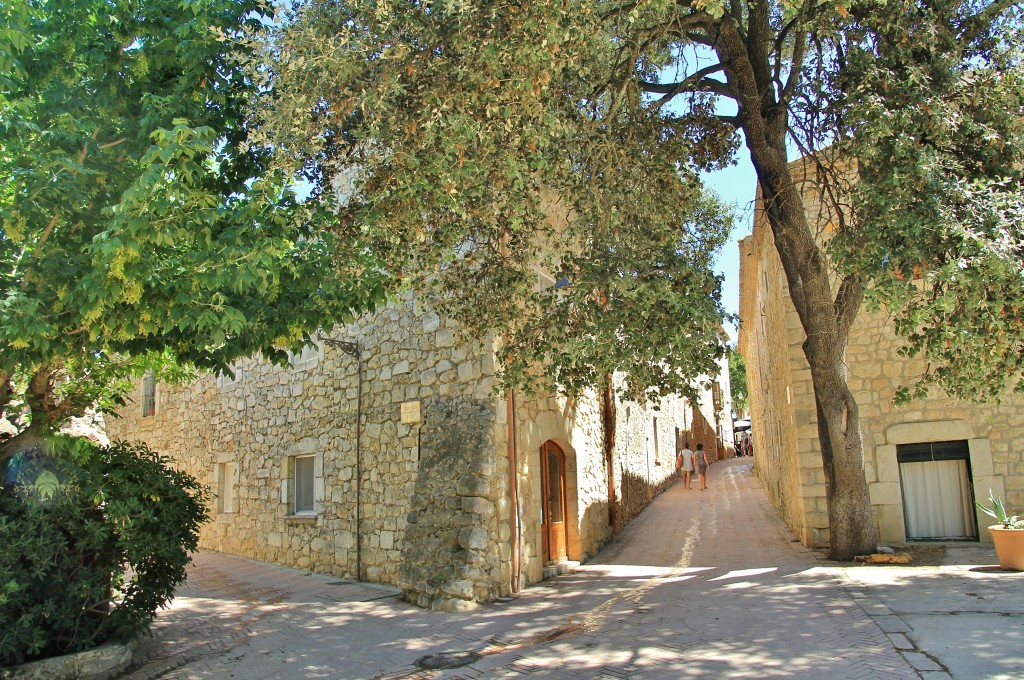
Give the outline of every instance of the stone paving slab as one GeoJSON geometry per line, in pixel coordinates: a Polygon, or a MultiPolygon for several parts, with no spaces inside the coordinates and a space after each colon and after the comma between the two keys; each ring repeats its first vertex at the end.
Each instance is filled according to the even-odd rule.
{"type": "Polygon", "coordinates": [[[869,612],[878,601],[891,607],[893,618],[903,618],[898,606],[872,597],[877,586],[840,569],[823,568],[791,535],[768,502],[747,458],[713,464],[707,492],[676,486],[661,496],[591,562],[525,591],[517,598],[462,614],[424,611],[400,600],[395,591],[213,553],[198,553],[187,584],[168,610],[159,614],[151,639],[143,642],[131,680],[178,680],[292,678],[618,678],[801,678],[829,680],[924,677],[902,653],[925,654],[912,632],[884,631],[869,612]],[[479,655],[468,666],[428,671],[416,665],[426,655],[469,652],[479,655]]]}
{"type": "Polygon", "coordinates": [[[897,622],[906,630],[890,635],[893,643],[924,678],[954,678],[962,680],[1019,680],[1024,677],[1024,573],[997,569],[993,547],[986,543],[965,543],[948,546],[943,566],[823,567],[824,571],[835,574],[847,583],[847,590],[862,593],[861,605],[886,631],[897,622]],[[877,616],[884,609],[889,615],[877,616]]]}

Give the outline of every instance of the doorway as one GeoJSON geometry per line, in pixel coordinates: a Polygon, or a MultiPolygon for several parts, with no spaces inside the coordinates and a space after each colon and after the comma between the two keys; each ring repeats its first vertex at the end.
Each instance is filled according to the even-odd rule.
{"type": "Polygon", "coordinates": [[[541,527],[544,564],[565,560],[567,556],[566,525],[565,454],[554,442],[548,441],[541,446],[542,498],[542,523],[541,527]]]}
{"type": "Polygon", "coordinates": [[[902,492],[907,540],[978,539],[974,508],[974,499],[969,462],[969,448],[966,440],[897,445],[897,454],[902,492]]]}

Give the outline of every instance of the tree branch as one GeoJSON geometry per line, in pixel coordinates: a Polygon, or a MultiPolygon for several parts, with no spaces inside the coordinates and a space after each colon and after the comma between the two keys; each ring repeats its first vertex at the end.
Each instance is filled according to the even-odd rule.
{"type": "Polygon", "coordinates": [[[115,147],[127,141],[127,137],[123,137],[117,140],[98,145],[98,149],[104,150],[115,147]]]}
{"type": "Polygon", "coordinates": [[[960,32],[958,37],[966,42],[973,42],[981,33],[987,27],[1000,15],[1007,10],[1020,4],[1020,0],[996,0],[976,14],[965,19],[960,26],[960,32]]]}
{"type": "Polygon", "coordinates": [[[11,391],[10,380],[11,376],[10,372],[0,370],[0,418],[5,417],[5,410],[11,399],[11,391]]]}
{"type": "MultiPolygon", "coordinates": [[[[801,32],[794,40],[794,44],[792,58],[790,61],[791,69],[788,77],[786,83],[782,86],[779,98],[781,102],[787,102],[792,95],[802,75],[801,68],[804,59],[806,55],[807,45],[807,37],[805,33],[801,32]]],[[[776,55],[780,64],[782,61],[781,52],[776,55]]]]}
{"type": "Polygon", "coordinates": [[[39,366],[30,379],[26,391],[26,400],[32,412],[33,420],[38,416],[46,416],[50,410],[50,379],[54,371],[48,362],[44,361],[39,366]]]}
{"type": "Polygon", "coordinates": [[[858,314],[863,298],[863,287],[859,279],[851,275],[847,275],[841,283],[835,299],[835,305],[837,324],[837,331],[844,347],[849,336],[850,329],[858,314]]]}
{"type": "Polygon", "coordinates": [[[709,47],[715,48],[715,40],[706,33],[694,31],[686,31],[681,35],[687,39],[695,43],[709,47]]]}
{"type": "Polygon", "coordinates": [[[53,215],[53,216],[45,229],[39,241],[33,251],[33,259],[38,259],[41,249],[51,234],[59,218],[59,215],[53,215]]]}
{"type": "Polygon", "coordinates": [[[730,13],[736,27],[737,32],[745,39],[745,31],[743,22],[744,18],[743,9],[743,3],[739,0],[730,0],[730,13]]]}
{"type": "Polygon", "coordinates": [[[724,71],[724,65],[720,63],[703,68],[679,82],[662,84],[643,81],[639,82],[639,86],[642,91],[650,93],[660,93],[664,95],[656,102],[655,107],[659,108],[679,94],[687,92],[691,93],[704,92],[716,94],[736,101],[736,93],[728,83],[710,78],[705,77],[712,73],[724,71]]]}

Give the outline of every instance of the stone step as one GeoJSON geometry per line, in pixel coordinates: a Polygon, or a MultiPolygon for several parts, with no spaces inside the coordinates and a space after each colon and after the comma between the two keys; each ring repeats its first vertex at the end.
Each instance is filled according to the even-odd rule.
{"type": "Polygon", "coordinates": [[[575,567],[579,566],[579,562],[564,560],[543,565],[542,579],[546,580],[565,573],[575,567]]]}

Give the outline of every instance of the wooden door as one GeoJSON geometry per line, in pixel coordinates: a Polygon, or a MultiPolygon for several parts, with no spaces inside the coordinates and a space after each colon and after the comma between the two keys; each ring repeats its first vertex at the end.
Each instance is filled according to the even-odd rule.
{"type": "Polygon", "coordinates": [[[565,487],[565,455],[554,442],[546,442],[541,448],[542,486],[542,544],[545,562],[552,562],[565,559],[567,555],[565,522],[566,510],[565,487]]]}

